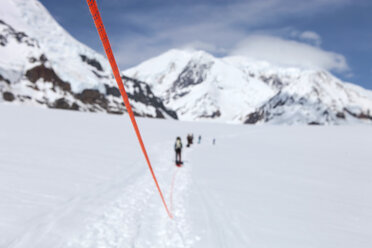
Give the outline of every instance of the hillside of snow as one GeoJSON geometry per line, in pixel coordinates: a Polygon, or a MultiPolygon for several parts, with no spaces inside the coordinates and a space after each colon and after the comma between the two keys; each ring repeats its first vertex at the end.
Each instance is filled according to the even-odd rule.
{"type": "Polygon", "coordinates": [[[83,248],[104,247],[108,248],[131,247],[214,247],[267,247],[371,248],[372,244],[372,174],[370,145],[372,137],[371,126],[364,125],[342,126],[277,126],[265,125],[257,126],[183,122],[139,118],[138,122],[156,174],[169,206],[175,218],[170,221],[163,207],[127,116],[83,113],[27,107],[20,108],[10,104],[1,104],[0,109],[1,118],[0,141],[0,247],[13,248],[83,248]],[[181,136],[184,143],[186,134],[193,132],[195,137],[202,135],[201,143],[183,150],[184,167],[175,167],[173,145],[176,137],[181,136]],[[217,144],[211,145],[214,137],[217,144]]]}
{"type": "Polygon", "coordinates": [[[313,70],[294,68],[283,68],[264,62],[256,61],[243,57],[233,57],[217,58],[203,51],[186,51],[174,49],[148,60],[135,67],[123,71],[124,75],[141,80],[148,83],[153,91],[163,99],[166,106],[176,111],[181,120],[208,120],[239,123],[316,124],[372,123],[372,92],[348,83],[343,82],[324,70],[313,70]]]}
{"type": "MultiPolygon", "coordinates": [[[[108,61],[101,55],[76,40],[59,25],[40,2],[36,0],[0,0],[0,101],[31,105],[41,105],[52,108],[66,109],[96,112],[123,113],[125,109],[122,100],[111,71],[108,61]]],[[[164,118],[177,118],[176,113],[164,107],[162,102],[144,82],[125,77],[124,82],[135,113],[141,116],[164,118]]]]}

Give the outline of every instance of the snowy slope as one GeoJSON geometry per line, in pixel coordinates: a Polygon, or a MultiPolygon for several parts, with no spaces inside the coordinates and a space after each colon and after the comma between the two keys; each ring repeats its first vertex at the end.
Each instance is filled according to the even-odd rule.
{"type": "Polygon", "coordinates": [[[116,247],[214,247],[270,247],[368,248],[372,246],[372,183],[371,152],[370,154],[371,127],[365,125],[320,127],[298,126],[255,126],[177,122],[162,120],[139,119],[139,125],[160,183],[175,219],[171,221],[166,215],[144,160],[127,116],[81,113],[25,107],[20,108],[3,103],[0,107],[2,119],[0,134],[0,247],[15,248],[116,247]],[[185,166],[179,169],[173,165],[173,142],[179,134],[183,139],[189,131],[202,136],[202,143],[183,151],[185,166]],[[212,138],[216,138],[216,146],[211,145],[212,138]]]}
{"type": "Polygon", "coordinates": [[[182,120],[213,119],[217,118],[226,121],[233,121],[254,111],[257,106],[264,103],[263,99],[273,96],[275,92],[268,86],[255,79],[251,80],[247,80],[247,76],[241,70],[230,64],[218,59],[207,53],[200,51],[193,53],[173,49],[166,53],[145,62],[136,67],[124,71],[123,74],[149,83],[155,93],[163,98],[166,106],[170,107],[177,112],[182,120]]]}
{"type": "Polygon", "coordinates": [[[173,49],[159,56],[146,61],[137,66],[124,71],[123,74],[149,83],[156,94],[162,97],[166,106],[175,110],[182,120],[205,120],[210,119],[226,122],[243,123],[258,123],[263,122],[292,124],[297,123],[340,124],[354,122],[372,123],[372,93],[359,87],[340,81],[328,72],[320,70],[309,70],[294,68],[283,68],[272,65],[266,62],[255,61],[242,57],[233,57],[217,58],[203,51],[196,51],[192,52],[173,49]]]}
{"type": "MultiPolygon", "coordinates": [[[[124,113],[124,107],[107,61],[104,57],[76,40],[63,29],[37,0],[1,0],[0,21],[0,92],[4,101],[21,102],[32,104],[42,104],[49,107],[89,111],[103,111],[111,113],[124,113]]],[[[155,96],[147,86],[141,82],[127,78],[125,82],[136,114],[144,116],[177,118],[175,113],[165,108],[160,99],[155,96]]]]}

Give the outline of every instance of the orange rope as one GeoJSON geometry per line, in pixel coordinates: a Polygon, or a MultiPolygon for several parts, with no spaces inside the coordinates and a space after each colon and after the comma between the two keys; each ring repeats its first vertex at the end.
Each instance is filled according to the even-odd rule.
{"type": "Polygon", "coordinates": [[[157,180],[152,167],[145,147],[142,138],[136,121],[125,90],[122,79],[120,75],[119,70],[114,57],[108,37],[106,32],[95,0],[87,0],[88,5],[95,24],[96,28],[98,32],[111,67],[125,105],[129,115],[136,134],[142,150],[146,160],[152,176],[155,182],[157,189],[159,192],[161,199],[169,217],[172,219],[173,217],[168,208],[157,180]]]}

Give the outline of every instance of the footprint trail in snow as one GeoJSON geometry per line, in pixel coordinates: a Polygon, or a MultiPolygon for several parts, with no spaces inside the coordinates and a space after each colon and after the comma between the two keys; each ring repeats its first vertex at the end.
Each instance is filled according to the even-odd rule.
{"type": "Polygon", "coordinates": [[[156,171],[161,187],[174,217],[172,221],[166,213],[161,203],[153,181],[149,174],[145,174],[136,181],[123,189],[120,196],[114,201],[106,205],[103,214],[91,218],[87,221],[87,225],[83,233],[78,236],[68,243],[67,247],[73,248],[108,247],[192,247],[195,242],[201,238],[192,232],[191,223],[188,222],[186,205],[191,178],[190,174],[191,170],[190,166],[184,166],[180,168],[171,165],[168,160],[164,159],[156,163],[165,165],[156,171]]]}

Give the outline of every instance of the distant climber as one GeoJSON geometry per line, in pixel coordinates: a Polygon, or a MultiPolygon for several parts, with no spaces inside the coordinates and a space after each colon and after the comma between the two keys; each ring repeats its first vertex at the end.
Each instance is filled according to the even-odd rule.
{"type": "Polygon", "coordinates": [[[216,143],[216,139],[214,137],[213,139],[213,145],[217,144],[216,143]]]}
{"type": "Polygon", "coordinates": [[[182,150],[182,145],[181,138],[179,137],[177,137],[176,140],[174,148],[175,148],[176,158],[176,165],[179,166],[182,164],[181,154],[182,150]]]}
{"type": "Polygon", "coordinates": [[[187,137],[187,147],[190,147],[193,143],[193,134],[188,134],[187,137]]]}
{"type": "Polygon", "coordinates": [[[201,137],[202,139],[201,135],[199,135],[198,140],[198,144],[202,143],[201,142],[201,137]]]}

